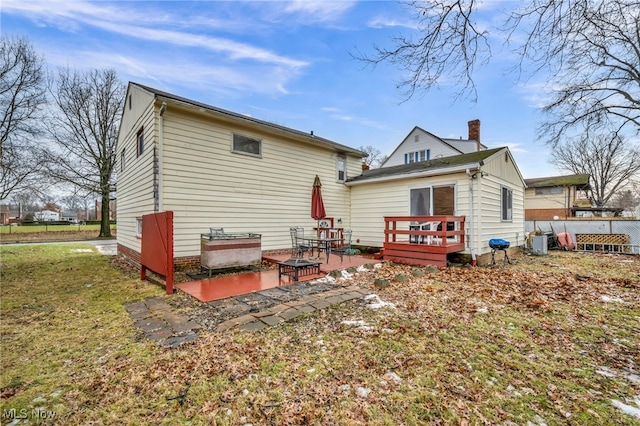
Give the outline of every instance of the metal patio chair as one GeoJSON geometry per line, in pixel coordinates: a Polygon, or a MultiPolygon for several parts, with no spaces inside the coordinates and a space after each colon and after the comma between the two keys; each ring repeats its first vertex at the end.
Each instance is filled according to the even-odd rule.
{"type": "Polygon", "coordinates": [[[331,249],[331,253],[335,254],[341,257],[341,264],[343,261],[343,257],[345,254],[350,257],[354,253],[351,247],[352,231],[348,229],[343,231],[343,244],[338,247],[331,249]]]}

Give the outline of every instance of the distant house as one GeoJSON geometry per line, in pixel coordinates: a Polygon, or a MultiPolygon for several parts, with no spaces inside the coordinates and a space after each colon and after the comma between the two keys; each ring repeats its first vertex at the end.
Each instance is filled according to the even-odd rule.
{"type": "Polygon", "coordinates": [[[459,139],[441,138],[417,126],[412,129],[412,130],[385,160],[380,167],[387,167],[453,156],[484,150],[486,147],[480,143],[480,120],[476,120],[468,121],[468,139],[459,139]]]}
{"type": "Polygon", "coordinates": [[[10,210],[8,205],[0,205],[0,225],[5,225],[9,224],[10,214],[10,210]]]}
{"type": "Polygon", "coordinates": [[[34,215],[34,219],[38,221],[44,221],[42,222],[51,221],[59,221],[60,219],[60,213],[54,211],[48,210],[42,210],[44,211],[35,212],[34,215]]]}
{"type": "Polygon", "coordinates": [[[558,176],[525,179],[526,186],[525,195],[525,220],[543,220],[564,219],[583,215],[582,213],[590,211],[592,206],[587,194],[589,187],[589,174],[575,174],[574,175],[558,176]]]}

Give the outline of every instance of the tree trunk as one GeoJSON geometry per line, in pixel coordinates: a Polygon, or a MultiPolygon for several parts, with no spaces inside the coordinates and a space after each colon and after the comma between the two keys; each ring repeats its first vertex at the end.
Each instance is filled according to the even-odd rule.
{"type": "Polygon", "coordinates": [[[111,237],[110,226],[110,208],[109,204],[110,200],[109,193],[102,193],[101,217],[100,232],[99,237],[111,237]]]}

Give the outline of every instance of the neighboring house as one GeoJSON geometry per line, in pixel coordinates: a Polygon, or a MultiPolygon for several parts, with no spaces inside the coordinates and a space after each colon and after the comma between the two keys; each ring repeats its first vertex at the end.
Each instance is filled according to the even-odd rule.
{"type": "Polygon", "coordinates": [[[363,152],[315,135],[311,132],[303,132],[218,108],[134,83],[129,83],[117,144],[117,184],[118,252],[136,262],[140,260],[142,216],[153,212],[174,211],[174,255],[176,267],[199,264],[202,233],[208,233],[210,227],[223,228],[226,233],[257,233],[262,235],[262,251],[291,249],[289,226],[312,228],[318,223],[311,218],[311,193],[315,175],[320,177],[326,212],[345,228],[351,227],[350,189],[344,183],[348,178],[361,174],[363,152]]]}
{"type": "Polygon", "coordinates": [[[473,120],[468,122],[468,139],[451,139],[441,138],[416,126],[386,159],[379,167],[388,167],[446,157],[480,151],[487,148],[480,143],[480,120],[473,120]]]}
{"type": "Polygon", "coordinates": [[[381,247],[384,241],[385,216],[430,215],[442,215],[465,216],[466,249],[463,253],[476,255],[479,263],[486,263],[490,258],[489,239],[500,238],[508,240],[513,247],[524,243],[524,180],[508,148],[504,147],[435,159],[427,161],[369,170],[348,180],[346,184],[351,188],[351,221],[353,233],[359,240],[360,244],[381,247]]]}
{"type": "Polygon", "coordinates": [[[576,174],[575,175],[559,176],[524,179],[527,186],[525,193],[525,220],[542,220],[565,219],[571,217],[581,216],[591,210],[591,203],[587,193],[589,186],[589,174],[576,174]]]}
{"type": "Polygon", "coordinates": [[[74,211],[63,211],[61,214],[61,219],[59,220],[66,221],[72,223],[77,223],[78,221],[78,216],[76,212],[74,211]]]}
{"type": "Polygon", "coordinates": [[[10,209],[8,205],[0,205],[0,225],[7,225],[9,224],[10,214],[10,209]]]}
{"type": "Polygon", "coordinates": [[[54,211],[48,210],[42,210],[44,211],[35,212],[34,215],[34,219],[38,221],[59,221],[60,219],[60,213],[54,211]]]}

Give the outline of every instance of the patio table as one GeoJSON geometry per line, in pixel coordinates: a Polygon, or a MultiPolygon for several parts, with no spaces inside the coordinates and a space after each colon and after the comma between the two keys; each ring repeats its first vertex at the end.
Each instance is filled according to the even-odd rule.
{"type": "Polygon", "coordinates": [[[343,238],[333,238],[311,237],[306,237],[302,239],[308,243],[310,247],[318,248],[319,252],[321,248],[324,248],[326,255],[326,263],[329,263],[329,256],[331,251],[332,245],[335,243],[337,247],[343,243],[343,238]]]}

